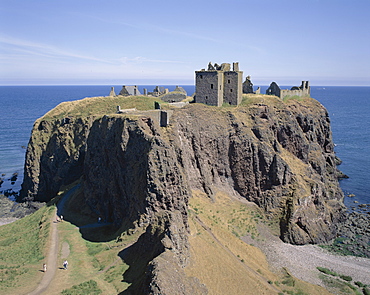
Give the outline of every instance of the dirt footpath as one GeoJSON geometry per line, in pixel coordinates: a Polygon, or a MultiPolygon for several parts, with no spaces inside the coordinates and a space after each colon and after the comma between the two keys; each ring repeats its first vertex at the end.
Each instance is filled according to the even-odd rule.
{"type": "Polygon", "coordinates": [[[56,216],[53,216],[52,220],[49,222],[51,222],[51,226],[50,245],[48,249],[47,259],[46,262],[47,266],[47,270],[44,274],[42,279],[40,283],[36,289],[30,293],[27,294],[30,295],[38,295],[43,293],[48,287],[53,278],[54,278],[57,267],[58,249],[59,242],[58,235],[58,231],[57,227],[56,216]]]}

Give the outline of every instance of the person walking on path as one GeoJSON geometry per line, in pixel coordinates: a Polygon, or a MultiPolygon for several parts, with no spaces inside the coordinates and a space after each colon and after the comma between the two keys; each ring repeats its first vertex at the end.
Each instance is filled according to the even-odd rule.
{"type": "Polygon", "coordinates": [[[68,266],[68,262],[66,259],[63,263],[63,266],[65,270],[66,270],[68,266]]]}
{"type": "Polygon", "coordinates": [[[45,262],[43,265],[43,272],[45,273],[47,269],[47,266],[45,262]]]}

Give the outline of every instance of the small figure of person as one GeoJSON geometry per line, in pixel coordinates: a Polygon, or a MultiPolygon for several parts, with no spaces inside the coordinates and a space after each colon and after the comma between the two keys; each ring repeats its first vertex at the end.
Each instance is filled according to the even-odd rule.
{"type": "Polygon", "coordinates": [[[68,262],[66,259],[63,263],[63,266],[65,270],[66,270],[68,266],[68,262]]]}
{"type": "Polygon", "coordinates": [[[98,223],[101,223],[101,217],[98,217],[98,223]]]}
{"type": "Polygon", "coordinates": [[[60,218],[61,221],[63,221],[63,215],[61,215],[60,218]]]}
{"type": "Polygon", "coordinates": [[[60,219],[57,215],[56,218],[56,222],[60,222],[60,219]]]}
{"type": "Polygon", "coordinates": [[[46,272],[47,270],[47,266],[45,262],[43,265],[43,272],[46,272]]]}

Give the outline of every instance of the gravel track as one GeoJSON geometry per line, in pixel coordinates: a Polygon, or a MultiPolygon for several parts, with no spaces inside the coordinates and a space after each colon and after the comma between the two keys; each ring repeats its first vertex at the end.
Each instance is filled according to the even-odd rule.
{"type": "Polygon", "coordinates": [[[320,273],[316,267],[324,267],[334,271],[339,274],[351,276],[354,281],[359,281],[365,284],[370,284],[370,259],[360,257],[335,255],[315,245],[307,245],[299,246],[288,244],[283,242],[277,237],[272,235],[266,230],[262,229],[262,241],[258,241],[249,237],[244,237],[243,240],[249,244],[253,244],[261,249],[265,254],[270,265],[274,271],[279,271],[284,267],[288,269],[292,275],[307,282],[325,287],[323,283],[319,278],[320,273]]]}

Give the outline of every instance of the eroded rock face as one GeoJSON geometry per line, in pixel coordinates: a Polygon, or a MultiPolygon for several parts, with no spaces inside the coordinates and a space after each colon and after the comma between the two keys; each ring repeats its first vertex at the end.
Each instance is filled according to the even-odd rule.
{"type": "MultiPolygon", "coordinates": [[[[158,272],[165,256],[170,265],[186,266],[189,254],[187,238],[188,232],[187,206],[192,190],[204,191],[210,198],[219,190],[246,198],[264,209],[268,217],[279,221],[281,240],[296,244],[316,243],[330,240],[335,234],[335,223],[341,217],[343,208],[342,202],[343,196],[338,184],[338,173],[331,134],[329,117],[323,106],[311,99],[285,102],[272,98],[263,103],[234,108],[217,108],[196,104],[174,111],[168,128],[161,128],[148,117],[131,115],[126,117],[120,115],[49,121],[40,119],[35,124],[26,155],[24,182],[21,195],[23,199],[46,201],[54,197],[62,185],[81,179],[85,202],[97,214],[119,226],[126,220],[130,221],[132,225],[147,228],[140,247],[153,247],[148,262],[147,284],[154,293],[167,294],[162,288],[171,288],[171,282],[161,284],[162,275],[158,272]]],[[[204,295],[204,286],[181,275],[183,279],[184,290],[197,290],[204,295]]]]}
{"type": "Polygon", "coordinates": [[[326,241],[334,236],[334,224],[341,215],[343,195],[338,185],[336,168],[328,114],[324,108],[318,104],[309,108],[298,102],[295,102],[282,108],[266,105],[257,105],[250,108],[229,111],[215,112],[211,108],[200,107],[179,113],[176,119],[178,138],[181,154],[189,185],[193,189],[200,189],[212,196],[214,189],[223,189],[240,195],[264,208],[267,214],[280,219],[281,238],[285,241],[296,244],[316,243],[326,241]]]}

